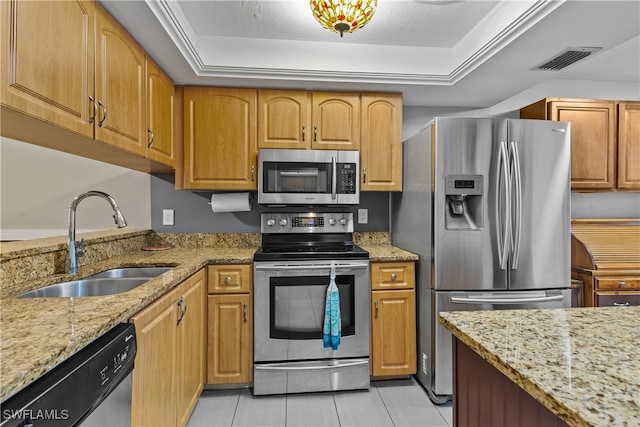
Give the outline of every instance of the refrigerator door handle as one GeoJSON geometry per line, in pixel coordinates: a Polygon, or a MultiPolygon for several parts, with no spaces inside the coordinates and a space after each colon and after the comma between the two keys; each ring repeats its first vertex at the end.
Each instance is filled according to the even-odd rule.
{"type": "Polygon", "coordinates": [[[509,174],[509,168],[507,154],[507,145],[505,141],[500,141],[500,149],[498,163],[498,175],[496,181],[496,205],[497,225],[496,229],[498,248],[498,259],[501,270],[506,270],[507,266],[511,223],[510,219],[511,201],[511,192],[509,174]],[[505,191],[501,192],[501,182],[504,182],[505,191]]]}
{"type": "Polygon", "coordinates": [[[513,173],[512,177],[513,192],[515,198],[512,222],[513,234],[511,256],[511,268],[517,270],[520,251],[520,247],[522,223],[522,206],[521,167],[518,150],[516,142],[512,141],[510,145],[510,154],[512,165],[512,169],[513,173]]]}
{"type": "Polygon", "coordinates": [[[450,297],[450,303],[471,304],[485,303],[501,305],[512,304],[519,304],[532,303],[545,302],[562,301],[564,298],[562,294],[558,295],[541,297],[507,298],[478,298],[456,297],[450,297]]]}

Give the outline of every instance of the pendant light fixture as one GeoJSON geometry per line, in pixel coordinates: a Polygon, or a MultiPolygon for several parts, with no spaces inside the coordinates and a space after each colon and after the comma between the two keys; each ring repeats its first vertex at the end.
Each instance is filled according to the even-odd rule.
{"type": "Polygon", "coordinates": [[[377,0],[310,0],[310,6],[313,14],[317,21],[325,28],[340,34],[341,38],[345,32],[350,33],[366,25],[371,19],[377,6],[377,0]]]}

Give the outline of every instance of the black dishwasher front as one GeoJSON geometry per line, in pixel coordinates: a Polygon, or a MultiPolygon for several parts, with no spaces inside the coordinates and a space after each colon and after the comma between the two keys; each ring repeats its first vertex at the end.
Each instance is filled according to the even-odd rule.
{"type": "Polygon", "coordinates": [[[126,379],[133,369],[136,352],[136,340],[134,324],[119,324],[89,344],[2,403],[1,420],[0,427],[19,426],[79,426],[100,404],[110,394],[126,379]]]}

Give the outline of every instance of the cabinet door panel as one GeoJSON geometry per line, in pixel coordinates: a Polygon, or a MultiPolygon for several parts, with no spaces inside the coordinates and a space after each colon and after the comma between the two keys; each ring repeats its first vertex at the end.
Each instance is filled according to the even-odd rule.
{"type": "Polygon", "coordinates": [[[371,315],[372,323],[371,356],[372,376],[381,376],[414,374],[416,370],[416,347],[415,296],[413,289],[402,291],[372,291],[372,310],[371,315]]]}
{"type": "Polygon", "coordinates": [[[550,102],[550,116],[551,120],[567,121],[571,123],[571,190],[612,190],[616,185],[616,152],[615,107],[614,102],[558,102],[550,102]]]}
{"type": "Polygon", "coordinates": [[[184,187],[191,189],[242,189],[253,190],[257,189],[257,179],[256,97],[256,91],[251,89],[232,89],[189,87],[184,89],[185,174],[184,187]]]}
{"type": "Polygon", "coordinates": [[[178,310],[177,311],[178,290],[176,289],[161,298],[132,318],[136,328],[137,343],[138,347],[133,374],[132,411],[132,426],[174,426],[176,421],[176,408],[175,401],[171,398],[175,396],[176,378],[176,365],[177,355],[176,351],[178,310]]]}
{"type": "Polygon", "coordinates": [[[258,95],[259,110],[258,115],[258,148],[285,148],[308,149],[310,145],[310,131],[309,126],[310,122],[309,93],[305,91],[293,91],[259,90],[258,95]]]}
{"type": "Polygon", "coordinates": [[[312,94],[312,138],[311,149],[333,149],[360,150],[360,94],[336,93],[325,93],[319,92],[312,94]]]}
{"type": "Polygon", "coordinates": [[[401,139],[402,107],[401,95],[384,94],[378,95],[362,94],[362,106],[361,160],[362,174],[361,187],[362,191],[402,191],[402,143],[401,139]]]}
{"type": "Polygon", "coordinates": [[[145,122],[145,55],[143,50],[128,34],[101,6],[96,5],[96,102],[104,104],[98,108],[96,139],[125,149],[143,155],[146,137],[145,122]]]}
{"type": "Polygon", "coordinates": [[[251,349],[251,318],[252,308],[250,304],[250,295],[243,294],[239,295],[208,295],[207,381],[207,383],[214,384],[246,383],[251,380],[251,366],[252,362],[251,349]]]}
{"type": "Polygon", "coordinates": [[[179,325],[179,346],[177,350],[180,356],[178,366],[176,403],[177,409],[178,425],[182,426],[186,425],[190,415],[198,400],[204,385],[205,355],[205,314],[206,307],[205,290],[206,286],[204,270],[201,270],[180,286],[181,294],[186,308],[185,313],[179,325]]]}
{"type": "Polygon", "coordinates": [[[152,59],[146,56],[146,80],[147,106],[146,113],[147,127],[146,156],[151,159],[173,167],[174,163],[174,107],[175,87],[172,81],[168,77],[155,63],[152,59]]]}
{"type": "Polygon", "coordinates": [[[88,137],[93,137],[93,124],[88,122],[94,108],[88,96],[93,95],[94,79],[94,3],[90,1],[13,1],[0,1],[2,20],[2,57],[0,73],[5,80],[2,84],[2,104],[88,137]],[[36,34],[41,36],[34,40],[36,34]]]}
{"type": "Polygon", "coordinates": [[[620,103],[618,110],[618,188],[626,190],[640,190],[640,103],[620,103]]]}

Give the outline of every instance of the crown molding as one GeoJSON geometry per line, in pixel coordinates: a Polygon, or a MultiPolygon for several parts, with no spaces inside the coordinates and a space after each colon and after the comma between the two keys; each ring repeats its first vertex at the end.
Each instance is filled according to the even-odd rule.
{"type": "MultiPolygon", "coordinates": [[[[455,84],[507,46],[566,1],[532,0],[512,2],[502,2],[470,32],[467,36],[451,49],[447,49],[448,64],[444,64],[444,70],[440,72],[428,72],[429,63],[428,59],[433,55],[434,49],[417,47],[407,48],[414,58],[423,58],[424,64],[413,68],[425,69],[425,72],[412,71],[355,71],[311,69],[293,66],[287,68],[283,67],[228,65],[210,63],[204,58],[213,57],[227,58],[231,55],[213,54],[202,51],[203,46],[215,46],[219,49],[224,49],[227,44],[225,38],[208,37],[204,42],[193,32],[177,1],[163,0],[145,0],[148,6],[197,77],[307,81],[318,80],[333,82],[383,84],[428,85],[449,86],[455,84]]],[[[283,46],[282,50],[286,51],[285,40],[272,40],[273,44],[283,46]]],[[[389,49],[389,54],[398,47],[375,46],[380,50],[389,49]]],[[[249,47],[251,39],[237,39],[239,44],[245,43],[249,47]]],[[[388,60],[388,56],[381,54],[381,63],[388,60]]],[[[316,42],[317,47],[334,45],[316,42]]],[[[443,55],[439,53],[437,58],[442,59],[443,55]]]]}

